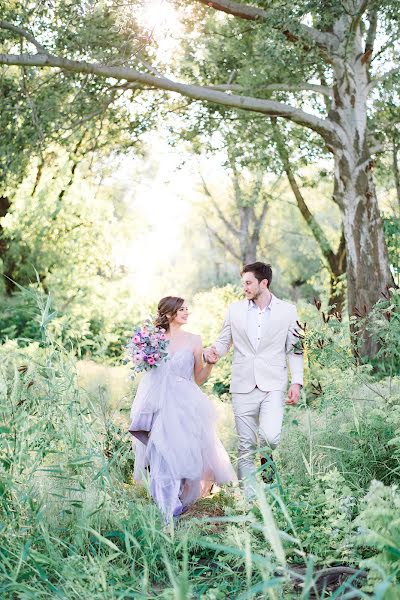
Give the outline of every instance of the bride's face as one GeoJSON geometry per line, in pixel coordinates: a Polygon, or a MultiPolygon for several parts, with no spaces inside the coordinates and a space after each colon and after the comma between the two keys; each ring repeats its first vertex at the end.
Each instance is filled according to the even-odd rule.
{"type": "Polygon", "coordinates": [[[183,325],[187,323],[189,314],[189,310],[187,305],[185,302],[178,310],[176,315],[172,321],[172,323],[176,324],[177,325],[183,325]]]}

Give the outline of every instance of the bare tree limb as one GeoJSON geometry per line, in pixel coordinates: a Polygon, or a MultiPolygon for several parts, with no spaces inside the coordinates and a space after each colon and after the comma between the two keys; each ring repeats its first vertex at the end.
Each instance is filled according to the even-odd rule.
{"type": "Polygon", "coordinates": [[[396,67],[392,69],[391,69],[385,73],[380,76],[375,78],[369,83],[368,88],[368,92],[381,82],[389,78],[399,72],[400,72],[400,67],[396,67]]]}
{"type": "Polygon", "coordinates": [[[376,60],[380,56],[398,40],[398,33],[395,29],[395,33],[388,38],[385,44],[384,44],[380,47],[378,51],[376,51],[372,59],[372,60],[376,60]]]}
{"type": "MultiPolygon", "coordinates": [[[[327,84],[327,83],[324,71],[321,65],[318,65],[317,68],[319,73],[319,77],[321,84],[321,86],[328,89],[332,91],[327,84]]],[[[329,113],[331,109],[331,100],[333,97],[333,93],[332,96],[330,96],[324,95],[324,101],[327,114],[329,114],[329,113]]]]}
{"type": "Polygon", "coordinates": [[[0,29],[3,29],[11,31],[23,37],[28,41],[35,46],[39,54],[43,54],[47,55],[48,51],[35,39],[33,35],[26,30],[20,27],[6,21],[0,20],[0,29]]]}
{"type": "Polygon", "coordinates": [[[270,100],[258,99],[253,97],[234,95],[216,91],[203,86],[177,82],[165,77],[160,77],[141,72],[128,67],[113,67],[96,63],[90,63],[83,61],[75,61],[50,55],[18,55],[0,54],[0,64],[46,67],[56,67],[69,72],[94,74],[100,77],[107,77],[130,82],[139,82],[157,89],[175,92],[193,99],[207,101],[238,109],[261,113],[267,115],[285,118],[315,131],[332,145],[340,144],[334,124],[327,120],[320,118],[288,104],[270,100]]]}
{"type": "Polygon", "coordinates": [[[202,175],[200,173],[200,178],[201,178],[204,191],[207,196],[211,201],[220,219],[231,233],[235,236],[238,236],[240,232],[236,229],[233,225],[225,216],[210,191],[202,175]]]}
{"type": "Polygon", "coordinates": [[[235,161],[235,160],[232,154],[228,148],[228,158],[233,175],[233,187],[235,204],[240,214],[242,206],[242,191],[240,186],[239,175],[235,161]]]}
{"type": "Polygon", "coordinates": [[[235,250],[231,244],[226,240],[222,238],[218,232],[213,228],[211,227],[207,221],[205,221],[206,225],[207,228],[214,237],[236,260],[241,261],[241,257],[240,256],[235,250]]]}
{"type": "MultiPolygon", "coordinates": [[[[327,86],[315,84],[303,83],[299,84],[275,83],[273,84],[267,84],[258,86],[254,88],[254,91],[267,91],[265,92],[274,91],[285,91],[289,92],[304,91],[310,91],[322,94],[329,97],[333,97],[333,90],[327,86]]],[[[210,89],[221,91],[239,91],[245,89],[244,85],[236,84],[217,84],[206,86],[210,89]]]]}
{"type": "MultiPolygon", "coordinates": [[[[44,137],[36,106],[29,91],[28,86],[26,72],[26,68],[22,66],[21,71],[21,87],[27,103],[30,108],[31,114],[32,123],[37,133],[39,144],[39,153],[43,162],[42,145],[44,137]]],[[[23,50],[23,38],[22,37],[20,43],[21,53],[23,50]]]]}
{"type": "Polygon", "coordinates": [[[57,207],[52,217],[53,221],[55,219],[62,206],[62,201],[68,190],[70,190],[74,181],[75,177],[76,170],[78,166],[79,162],[79,150],[84,141],[87,132],[85,131],[78,140],[76,144],[69,157],[69,161],[72,163],[68,181],[62,188],[59,193],[57,197],[57,207]]]}
{"type": "Polygon", "coordinates": [[[323,255],[329,264],[331,264],[334,256],[333,250],[324,232],[309,209],[306,203],[302,193],[298,185],[290,164],[289,157],[282,135],[276,123],[273,123],[274,133],[278,152],[283,164],[283,166],[300,211],[305,220],[309,226],[311,231],[319,246],[323,255]]]}
{"type": "Polygon", "coordinates": [[[362,17],[368,8],[369,4],[370,4],[370,0],[361,0],[360,6],[359,6],[357,11],[352,21],[350,30],[353,32],[359,27],[362,17]]]}
{"type": "Polygon", "coordinates": [[[369,23],[370,23],[367,34],[365,47],[364,56],[369,55],[372,59],[373,50],[377,32],[378,16],[378,10],[375,8],[369,12],[369,23]]]}
{"type": "Polygon", "coordinates": [[[263,204],[261,213],[259,218],[254,221],[254,226],[252,236],[252,240],[253,244],[259,243],[258,242],[260,237],[261,229],[265,221],[266,216],[269,205],[269,203],[268,198],[266,198],[263,204]]]}
{"type": "Polygon", "coordinates": [[[394,176],[395,183],[398,203],[399,213],[400,215],[400,175],[398,155],[399,153],[399,146],[397,141],[394,136],[392,146],[392,160],[394,176]]]}
{"type": "Polygon", "coordinates": [[[265,20],[268,14],[265,10],[255,7],[246,5],[229,0],[212,1],[208,0],[199,0],[202,4],[206,4],[210,8],[247,20],[265,20]]]}
{"type": "MultiPolygon", "coordinates": [[[[8,54],[0,54],[0,64],[45,67],[55,67],[70,72],[91,74],[101,77],[108,77],[120,80],[125,80],[129,83],[138,83],[167,91],[176,92],[196,100],[203,100],[239,109],[262,113],[271,116],[281,116],[315,131],[325,138],[329,138],[332,145],[332,138],[335,134],[335,126],[326,119],[322,119],[293,106],[284,103],[231,94],[210,89],[206,86],[202,86],[177,82],[166,77],[141,72],[129,67],[114,66],[71,60],[50,54],[39,53],[35,55],[25,54],[16,55],[8,54]]],[[[30,41],[35,40],[37,48],[44,49],[33,37],[29,32],[17,27],[17,32],[30,41]]],[[[0,20],[0,29],[8,29],[15,32],[16,26],[0,20]]]]}
{"type": "Polygon", "coordinates": [[[256,176],[253,189],[252,194],[253,197],[259,199],[262,190],[263,184],[263,174],[259,171],[256,176]]]}
{"type": "MultiPolygon", "coordinates": [[[[271,18],[269,11],[256,7],[229,0],[197,0],[201,3],[215,10],[221,11],[245,20],[258,21],[267,21],[271,18]]],[[[336,43],[334,36],[329,33],[320,31],[314,28],[298,22],[298,25],[302,36],[315,42],[320,46],[327,48],[333,47],[336,43]]],[[[297,37],[287,30],[282,31],[290,41],[297,41],[297,37]]]]}

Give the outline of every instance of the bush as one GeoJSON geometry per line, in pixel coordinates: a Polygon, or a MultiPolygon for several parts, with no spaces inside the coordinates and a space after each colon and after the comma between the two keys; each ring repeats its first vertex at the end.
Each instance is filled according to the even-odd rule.
{"type": "Polygon", "coordinates": [[[358,544],[367,546],[372,549],[372,556],[362,564],[370,569],[369,576],[370,588],[384,593],[385,600],[397,600],[400,596],[400,494],[398,486],[384,486],[381,482],[373,481],[368,492],[362,501],[360,513],[356,521],[358,528],[358,544]]]}
{"type": "MultiPolygon", "coordinates": [[[[121,383],[124,369],[81,362],[77,372],[76,357],[50,335],[54,315],[49,302],[41,296],[36,299],[41,312],[36,316],[42,341],[21,346],[16,339],[0,346],[0,509],[2,528],[0,535],[0,596],[7,598],[88,597],[101,600],[114,597],[207,598],[261,598],[272,592],[273,597],[310,599],[316,571],[325,565],[366,566],[370,575],[366,590],[381,598],[394,599],[398,593],[398,475],[400,471],[400,379],[393,377],[376,381],[376,374],[353,358],[343,324],[339,320],[324,322],[316,309],[307,308],[306,348],[309,373],[313,375],[316,393],[311,410],[304,394],[301,406],[288,408],[281,445],[274,454],[279,470],[276,484],[257,487],[257,503],[250,505],[236,492],[228,489],[195,505],[175,528],[166,527],[144,488],[134,485],[131,478],[133,462],[124,411],[130,399],[121,383]],[[300,571],[305,582],[303,591],[295,591],[291,582],[300,571]],[[111,390],[107,381],[117,382],[122,391],[111,390]],[[328,337],[326,344],[315,343],[328,337]],[[371,478],[382,481],[371,485],[371,478]]],[[[214,333],[204,311],[211,298],[202,296],[199,303],[211,341],[214,333]]],[[[230,408],[226,403],[219,408],[232,432],[230,408]]],[[[221,291],[220,302],[221,314],[228,300],[221,291]]]]}

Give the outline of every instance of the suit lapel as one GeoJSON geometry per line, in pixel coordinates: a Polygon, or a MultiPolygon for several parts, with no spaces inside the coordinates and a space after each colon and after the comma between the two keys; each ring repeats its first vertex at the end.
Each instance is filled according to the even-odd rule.
{"type": "Polygon", "coordinates": [[[248,334],[248,323],[249,307],[248,302],[246,299],[243,303],[243,309],[241,306],[241,313],[240,317],[241,323],[241,327],[243,330],[243,336],[246,341],[249,345],[251,349],[255,352],[255,349],[252,343],[248,334]]]}

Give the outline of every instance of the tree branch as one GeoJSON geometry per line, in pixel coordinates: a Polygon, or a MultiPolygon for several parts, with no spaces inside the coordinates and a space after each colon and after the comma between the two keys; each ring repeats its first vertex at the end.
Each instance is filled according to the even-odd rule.
{"type": "MultiPolygon", "coordinates": [[[[331,98],[333,97],[333,90],[326,86],[315,84],[306,84],[308,83],[300,84],[276,83],[272,84],[267,84],[258,86],[254,88],[254,91],[286,91],[290,92],[303,91],[310,91],[322,94],[331,98]]],[[[208,89],[223,91],[239,91],[245,89],[244,85],[236,84],[219,84],[215,85],[207,86],[208,89]]]]}
{"type": "Polygon", "coordinates": [[[141,72],[128,67],[116,67],[82,61],[76,61],[49,55],[8,55],[0,54],[0,64],[61,68],[63,70],[76,73],[85,73],[132,82],[138,82],[162,90],[175,92],[196,100],[202,100],[238,109],[285,118],[315,131],[321,135],[324,139],[328,138],[332,145],[332,136],[336,137],[334,125],[329,122],[288,104],[280,102],[230,94],[209,89],[205,86],[194,85],[177,82],[165,77],[160,77],[141,72]]]}
{"type": "Polygon", "coordinates": [[[398,160],[399,146],[395,137],[394,136],[392,144],[392,160],[394,176],[399,211],[400,211],[400,175],[399,164],[398,160]]]}
{"type": "MultiPolygon", "coordinates": [[[[174,81],[166,77],[144,73],[128,67],[114,66],[71,60],[46,53],[45,49],[27,31],[4,21],[0,21],[0,29],[7,29],[18,33],[34,44],[36,48],[42,52],[35,55],[25,54],[16,55],[8,54],[0,54],[0,64],[26,66],[49,67],[56,67],[68,72],[93,74],[102,77],[108,77],[120,80],[125,80],[129,83],[138,83],[151,86],[155,88],[179,93],[196,100],[203,100],[239,109],[262,113],[271,116],[281,116],[317,132],[323,137],[331,139],[335,132],[334,125],[327,120],[319,118],[300,109],[284,103],[224,93],[202,86],[186,84],[174,81]]],[[[229,4],[233,4],[226,0],[229,4]]]]}
{"type": "Polygon", "coordinates": [[[240,3],[229,0],[221,0],[217,1],[209,0],[199,0],[199,2],[206,5],[210,8],[247,20],[265,20],[267,17],[267,11],[256,7],[244,5],[240,3]]]}
{"type": "Polygon", "coordinates": [[[43,54],[47,55],[48,53],[46,49],[34,38],[34,36],[24,29],[11,23],[1,20],[0,21],[0,29],[3,29],[11,31],[23,37],[28,41],[35,46],[39,54],[43,54]]]}
{"type": "Polygon", "coordinates": [[[365,48],[364,55],[368,55],[372,57],[373,50],[377,32],[378,16],[378,12],[376,8],[369,12],[369,23],[370,23],[367,34],[365,48]]]}
{"type": "MultiPolygon", "coordinates": [[[[327,84],[327,83],[324,71],[321,65],[318,65],[317,68],[319,73],[319,77],[321,84],[321,86],[328,89],[333,92],[333,91],[327,84]]],[[[331,109],[331,100],[333,97],[333,93],[330,97],[324,96],[324,101],[327,114],[329,114],[329,113],[331,109]]]]}
{"type": "Polygon", "coordinates": [[[374,55],[372,60],[375,60],[384,53],[387,49],[392,47],[393,43],[397,41],[398,39],[398,33],[395,29],[395,33],[387,39],[386,43],[381,46],[378,51],[374,55]]]}
{"type": "MultiPolygon", "coordinates": [[[[270,21],[270,16],[269,11],[230,0],[196,0],[215,10],[221,11],[226,13],[246,20],[257,21],[270,21]]],[[[324,48],[334,47],[337,43],[334,37],[329,33],[320,31],[314,28],[298,22],[302,36],[312,40],[324,48]]],[[[283,33],[290,41],[297,41],[297,37],[288,30],[284,30],[283,33]]]]}
{"type": "Polygon", "coordinates": [[[204,191],[207,196],[211,201],[220,219],[231,233],[236,237],[239,236],[240,233],[233,225],[225,216],[212,195],[202,175],[200,173],[200,177],[202,181],[204,191]]]}
{"type": "Polygon", "coordinates": [[[371,81],[368,85],[368,93],[372,89],[377,85],[386,79],[399,72],[400,72],[400,67],[396,67],[392,69],[391,69],[385,73],[378,77],[377,77],[371,81]]]}
{"type": "Polygon", "coordinates": [[[219,243],[236,259],[240,262],[241,261],[241,257],[240,256],[235,250],[232,245],[221,237],[218,232],[209,225],[205,219],[205,221],[206,227],[219,243]]]}
{"type": "Polygon", "coordinates": [[[360,6],[359,7],[352,21],[351,26],[351,30],[352,32],[356,31],[356,30],[360,24],[362,17],[368,8],[369,4],[370,4],[370,0],[361,0],[360,6]]]}
{"type": "MultiPolygon", "coordinates": [[[[231,151],[231,148],[228,148],[228,159],[233,176],[232,181],[234,196],[235,205],[239,212],[239,215],[243,205],[242,200],[242,191],[240,185],[239,175],[236,164],[234,156],[231,151]]],[[[240,230],[238,235],[241,235],[240,230]]]]}
{"type": "Polygon", "coordinates": [[[331,268],[335,259],[335,254],[324,232],[309,209],[306,203],[292,171],[288,154],[283,137],[276,123],[273,122],[273,126],[277,149],[294,195],[299,209],[303,217],[309,226],[313,235],[319,246],[324,257],[330,266],[331,268]]]}
{"type": "Polygon", "coordinates": [[[266,198],[263,204],[262,210],[259,218],[254,220],[253,233],[251,237],[253,244],[257,244],[258,245],[261,229],[265,221],[266,216],[269,205],[269,203],[268,198],[266,198]]]}

